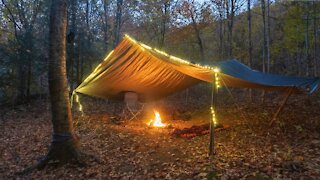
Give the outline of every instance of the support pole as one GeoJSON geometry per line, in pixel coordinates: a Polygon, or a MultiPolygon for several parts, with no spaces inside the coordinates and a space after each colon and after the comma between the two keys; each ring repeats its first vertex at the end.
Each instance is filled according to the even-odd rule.
{"type": "Polygon", "coordinates": [[[216,110],[217,92],[217,81],[216,83],[217,77],[217,73],[215,73],[213,77],[212,87],[211,102],[211,112],[212,118],[210,120],[210,135],[209,152],[209,156],[213,156],[215,154],[214,141],[215,138],[214,137],[215,121],[216,116],[215,114],[216,110]]]}
{"type": "Polygon", "coordinates": [[[290,88],[290,89],[286,95],[283,101],[277,111],[274,115],[272,119],[269,124],[269,126],[271,126],[277,118],[283,109],[290,96],[293,92],[293,89],[295,88],[290,88]]]}

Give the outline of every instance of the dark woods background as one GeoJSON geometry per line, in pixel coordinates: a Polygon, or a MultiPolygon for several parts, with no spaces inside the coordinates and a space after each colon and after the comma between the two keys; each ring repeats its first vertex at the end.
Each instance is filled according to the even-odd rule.
{"type": "MultiPolygon", "coordinates": [[[[196,62],[207,64],[217,61],[235,58],[257,70],[274,73],[304,76],[319,76],[320,72],[319,51],[320,31],[319,26],[320,10],[320,2],[314,1],[246,0],[152,0],[70,0],[68,4],[67,65],[67,76],[70,89],[74,89],[95,67],[108,52],[115,47],[125,33],[147,44],[166,51],[176,56],[196,62]]],[[[1,0],[0,7],[0,105],[13,104],[29,102],[34,97],[44,98],[48,94],[47,85],[48,31],[50,0],[1,0]]]]}

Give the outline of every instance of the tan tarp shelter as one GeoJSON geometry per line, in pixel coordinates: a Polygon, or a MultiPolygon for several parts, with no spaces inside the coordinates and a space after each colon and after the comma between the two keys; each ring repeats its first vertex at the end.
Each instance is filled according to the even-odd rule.
{"type": "MultiPolygon", "coordinates": [[[[139,101],[143,102],[157,99],[171,94],[196,84],[202,81],[212,83],[214,74],[213,67],[198,65],[189,62],[167,54],[137,41],[126,35],[119,44],[75,90],[75,92],[103,98],[122,98],[125,92],[134,92],[138,94],[139,101]]],[[[318,88],[319,79],[309,78],[295,78],[273,75],[269,75],[254,71],[239,62],[233,60],[223,62],[216,65],[221,70],[219,74],[220,82],[221,86],[256,88],[267,90],[284,91],[291,89],[297,93],[307,91],[311,91],[310,87],[314,89],[318,88]]]]}

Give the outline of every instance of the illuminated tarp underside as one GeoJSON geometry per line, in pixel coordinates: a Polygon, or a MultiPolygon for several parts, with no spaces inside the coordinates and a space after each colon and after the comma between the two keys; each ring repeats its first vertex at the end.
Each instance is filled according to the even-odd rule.
{"type": "MultiPolygon", "coordinates": [[[[202,66],[197,64],[193,64],[175,57],[171,56],[138,42],[127,36],[119,43],[119,44],[89,76],[85,81],[76,88],[75,92],[86,94],[92,96],[104,98],[121,98],[125,92],[137,92],[140,101],[148,101],[161,98],[194,85],[202,81],[211,83],[214,75],[213,69],[207,66],[202,66]]],[[[319,78],[305,78],[289,77],[266,74],[251,70],[251,69],[235,60],[228,60],[215,65],[220,68],[219,76],[221,80],[221,85],[231,87],[254,88],[276,91],[288,91],[288,89],[293,88],[295,93],[307,92],[311,93],[317,89],[319,82],[319,78]]]]}

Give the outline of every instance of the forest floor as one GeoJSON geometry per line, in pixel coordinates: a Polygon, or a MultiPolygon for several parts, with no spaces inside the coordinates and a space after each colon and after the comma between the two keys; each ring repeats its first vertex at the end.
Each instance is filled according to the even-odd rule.
{"type": "Polygon", "coordinates": [[[49,106],[47,102],[37,100],[27,106],[18,106],[13,109],[8,107],[1,109],[0,164],[0,179],[28,178],[33,179],[139,179],[271,179],[320,179],[320,98],[318,93],[307,100],[305,96],[293,96],[288,103],[277,121],[270,127],[269,123],[272,115],[276,110],[281,99],[280,96],[267,97],[265,103],[243,101],[239,96],[235,102],[230,102],[230,98],[226,95],[220,100],[217,111],[219,122],[231,126],[226,129],[216,133],[216,155],[212,158],[208,158],[208,152],[209,134],[192,138],[185,138],[175,137],[170,134],[176,128],[181,128],[208,123],[210,116],[207,103],[195,96],[187,101],[180,97],[182,103],[173,98],[168,98],[144,108],[144,115],[139,116],[139,120],[119,121],[114,116],[121,111],[119,103],[81,98],[84,109],[84,116],[74,110],[74,120],[76,133],[80,137],[82,150],[97,157],[99,162],[91,161],[84,167],[80,167],[70,164],[54,167],[50,166],[40,171],[34,171],[30,174],[22,176],[17,173],[32,165],[36,164],[40,157],[46,154],[50,145],[52,129],[50,118],[49,106]],[[152,109],[158,107],[164,122],[171,125],[171,128],[150,128],[145,124],[152,117],[152,109]]]}

